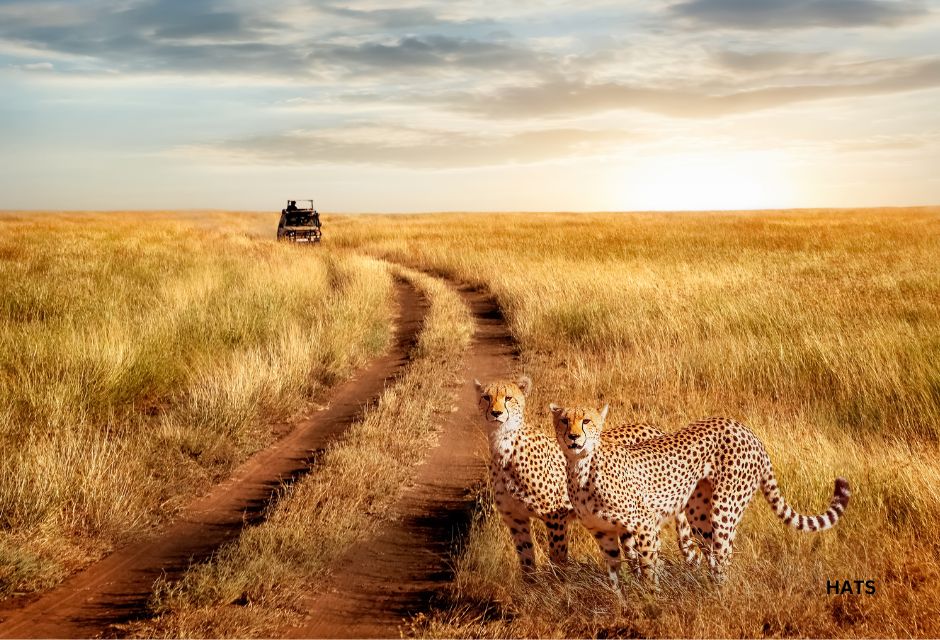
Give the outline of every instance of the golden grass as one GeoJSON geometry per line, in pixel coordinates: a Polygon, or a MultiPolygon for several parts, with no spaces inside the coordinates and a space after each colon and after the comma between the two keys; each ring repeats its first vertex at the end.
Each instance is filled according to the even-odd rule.
{"type": "Polygon", "coordinates": [[[940,515],[938,448],[940,418],[940,209],[605,215],[465,215],[349,217],[334,225],[333,241],[395,261],[487,286],[495,293],[522,348],[524,367],[536,382],[530,417],[548,427],[547,402],[612,404],[612,422],[647,420],[673,429],[705,415],[729,415],[749,424],[768,446],[785,496],[801,511],[816,512],[827,504],[834,475],[846,475],[855,492],[845,518],[833,531],[813,535],[797,533],[780,524],[758,496],[742,524],[729,582],[721,591],[682,567],[673,542],[667,542],[669,569],[664,592],[656,597],[630,586],[623,607],[604,585],[594,544],[582,536],[574,546],[575,565],[559,578],[546,569],[534,583],[519,582],[509,538],[484,497],[464,553],[457,559],[458,577],[451,606],[416,621],[416,633],[432,636],[572,636],[591,635],[702,636],[935,636],[940,634],[940,548],[935,537],[940,515]],[[875,596],[827,596],[826,579],[875,579],[875,596]]]}
{"type": "Polygon", "coordinates": [[[228,216],[193,217],[155,214],[2,214],[0,222],[0,596],[49,587],[71,571],[176,512],[192,496],[220,479],[238,462],[273,439],[272,423],[287,420],[322,390],[383,349],[390,335],[391,281],[384,266],[370,259],[323,251],[296,250],[225,229],[231,222],[228,216]]]}
{"type": "MultiPolygon", "coordinates": [[[[816,536],[789,531],[756,499],[743,522],[728,584],[721,590],[683,565],[667,530],[664,591],[653,595],[627,581],[624,603],[606,586],[594,543],[578,530],[570,568],[556,572],[544,563],[535,581],[521,582],[508,536],[482,492],[479,512],[460,557],[449,605],[413,621],[415,634],[430,636],[940,636],[940,548],[935,531],[940,518],[940,274],[940,209],[617,215],[519,214],[325,217],[327,247],[340,246],[488,287],[495,293],[522,348],[523,367],[536,379],[530,418],[549,428],[547,402],[612,404],[611,423],[648,420],[673,429],[705,415],[726,414],[748,423],[769,447],[786,498],[806,513],[825,507],[834,475],[846,475],[855,492],[842,523],[816,536]],[[875,579],[876,596],[827,596],[826,579],[875,579]]],[[[257,216],[151,215],[150,224],[120,216],[0,216],[0,434],[4,438],[0,471],[0,583],[6,591],[50,585],[66,570],[177,508],[192,486],[204,487],[268,437],[267,420],[282,407],[298,408],[319,385],[339,377],[387,340],[388,276],[384,266],[341,252],[296,253],[244,234],[273,235],[273,222],[257,216]],[[300,395],[278,385],[285,377],[310,383],[300,395]],[[282,332],[301,321],[320,338],[304,343],[305,332],[282,332]]],[[[465,310],[438,282],[408,274],[449,310],[429,324],[414,364],[374,411],[323,459],[311,476],[284,492],[262,523],[176,584],[163,584],[153,600],[157,621],[128,631],[162,635],[258,635],[294,618],[297,595],[322,578],[351,539],[372,531],[401,486],[412,452],[392,449],[387,426],[405,421],[432,442],[425,418],[447,404],[446,386],[466,321],[465,310]],[[325,491],[364,462],[372,471],[362,492],[325,491]]]]}
{"type": "Polygon", "coordinates": [[[460,358],[469,342],[472,326],[468,312],[455,292],[438,280],[407,269],[395,268],[399,276],[407,279],[429,299],[430,308],[405,373],[383,392],[377,404],[317,461],[310,475],[284,490],[278,500],[270,506],[262,523],[244,530],[238,539],[222,547],[209,561],[192,566],[180,581],[157,583],[151,605],[154,619],[126,628],[126,633],[147,637],[264,637],[299,619],[298,598],[319,586],[339,556],[351,545],[373,533],[405,487],[415,467],[438,440],[440,415],[450,409],[460,358]]]}

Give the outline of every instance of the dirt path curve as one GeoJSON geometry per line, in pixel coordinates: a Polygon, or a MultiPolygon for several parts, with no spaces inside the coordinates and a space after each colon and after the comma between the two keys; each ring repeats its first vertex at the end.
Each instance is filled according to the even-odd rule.
{"type": "Polygon", "coordinates": [[[329,405],[298,425],[286,436],[248,460],[235,471],[232,477],[189,505],[177,520],[149,539],[124,547],[72,577],[50,592],[28,602],[13,603],[0,610],[0,637],[29,637],[60,638],[93,637],[114,632],[112,625],[138,618],[142,614],[154,581],[162,575],[172,578],[180,577],[191,561],[205,558],[222,543],[235,537],[246,523],[259,518],[264,505],[281,482],[298,476],[308,470],[311,452],[324,447],[359,417],[365,404],[375,399],[390,380],[406,365],[407,355],[417,338],[427,307],[425,300],[409,285],[397,284],[398,320],[392,348],[348,380],[331,391],[329,405]]]}
{"type": "Polygon", "coordinates": [[[308,598],[302,605],[310,613],[301,626],[285,630],[278,636],[340,638],[399,637],[400,628],[411,615],[428,609],[429,603],[452,578],[448,558],[455,542],[461,539],[469,524],[472,506],[469,488],[479,483],[485,473],[486,439],[477,417],[477,398],[473,383],[475,377],[482,380],[510,374],[515,356],[515,347],[498,307],[490,295],[464,287],[459,291],[474,315],[475,334],[459,374],[463,382],[458,393],[458,410],[446,416],[439,444],[416,472],[415,484],[409,488],[394,509],[392,521],[384,526],[376,537],[356,544],[336,564],[336,573],[323,591],[308,598]]]}

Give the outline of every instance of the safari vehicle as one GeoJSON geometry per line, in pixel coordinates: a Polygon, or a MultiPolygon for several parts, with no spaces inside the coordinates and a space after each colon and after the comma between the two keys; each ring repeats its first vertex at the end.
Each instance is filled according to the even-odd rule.
{"type": "Polygon", "coordinates": [[[302,242],[311,243],[319,243],[322,238],[321,224],[319,214],[314,207],[313,200],[287,200],[287,206],[282,210],[277,232],[277,239],[281,241],[298,243],[302,242]]]}

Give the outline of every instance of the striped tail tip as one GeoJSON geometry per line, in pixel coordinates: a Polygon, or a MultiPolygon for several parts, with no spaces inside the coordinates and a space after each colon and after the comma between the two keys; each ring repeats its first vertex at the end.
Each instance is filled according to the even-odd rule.
{"type": "Polygon", "coordinates": [[[838,522],[848,503],[851,493],[848,481],[844,478],[838,477],[835,482],[834,492],[830,502],[828,510],[824,513],[815,515],[805,515],[798,512],[781,499],[777,491],[770,491],[766,493],[772,506],[775,510],[777,516],[787,525],[799,531],[808,532],[823,531],[832,527],[838,522]]]}
{"type": "Polygon", "coordinates": [[[835,487],[833,501],[841,505],[843,510],[848,503],[851,495],[848,481],[845,478],[839,477],[835,481],[835,487]]]}

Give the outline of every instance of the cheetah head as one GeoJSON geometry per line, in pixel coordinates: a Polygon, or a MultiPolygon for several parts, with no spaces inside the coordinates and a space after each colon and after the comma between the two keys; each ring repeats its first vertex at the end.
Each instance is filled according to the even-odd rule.
{"type": "Polygon", "coordinates": [[[567,456],[579,457],[591,451],[599,441],[604,422],[609,410],[609,405],[605,405],[600,411],[588,408],[564,408],[551,403],[550,408],[552,413],[556,436],[561,447],[567,456]]]}
{"type": "Polygon", "coordinates": [[[524,412],[526,394],[530,392],[532,383],[530,378],[523,376],[514,383],[503,380],[499,380],[485,384],[475,380],[475,384],[479,394],[479,408],[484,421],[494,426],[499,426],[510,420],[521,423],[524,412]]]}

